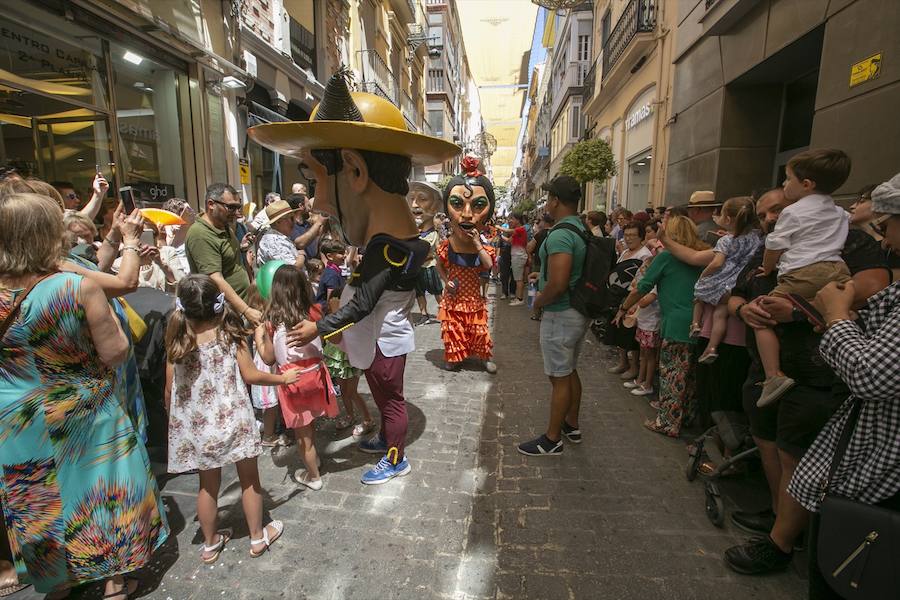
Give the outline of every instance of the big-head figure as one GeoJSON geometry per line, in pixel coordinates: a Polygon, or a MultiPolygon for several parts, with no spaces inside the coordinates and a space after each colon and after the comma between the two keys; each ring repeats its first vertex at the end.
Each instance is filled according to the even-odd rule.
{"type": "Polygon", "coordinates": [[[255,142],[280,153],[299,157],[306,179],[315,182],[315,209],[336,216],[349,243],[364,248],[363,259],[344,288],[340,309],[315,323],[304,320],[293,332],[294,343],[307,343],[317,336],[336,341],[339,336],[353,366],[364,370],[382,414],[381,435],[363,443],[370,452],[385,452],[385,458],[363,476],[363,483],[379,483],[410,471],[405,457],[406,411],[401,389],[406,354],[414,349],[414,335],[408,319],[418,271],[429,249],[421,240],[406,198],[412,164],[428,165],[444,162],[459,153],[460,149],[448,141],[408,131],[400,109],[376,95],[349,91],[347,70],[342,70],[329,79],[322,103],[314,110],[310,121],[259,125],[248,131],[255,142]]]}

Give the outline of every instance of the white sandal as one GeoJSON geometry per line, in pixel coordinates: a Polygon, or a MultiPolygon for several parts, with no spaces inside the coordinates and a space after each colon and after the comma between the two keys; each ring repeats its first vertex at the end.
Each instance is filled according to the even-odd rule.
{"type": "Polygon", "coordinates": [[[280,538],[284,530],[284,526],[282,522],[278,520],[273,520],[263,528],[263,535],[262,539],[256,540],[250,540],[251,548],[250,553],[251,557],[256,558],[263,555],[275,541],[280,538]],[[252,545],[264,544],[263,550],[259,552],[254,552],[252,547],[252,545]],[[272,526],[276,532],[272,538],[270,539],[268,531],[268,526],[272,526]]]}
{"type": "Polygon", "coordinates": [[[206,564],[214,564],[218,559],[225,545],[231,538],[233,534],[232,530],[229,528],[217,532],[219,536],[219,541],[211,546],[203,545],[201,547],[201,553],[213,552],[215,553],[210,557],[205,558],[201,555],[201,561],[206,564]]]}

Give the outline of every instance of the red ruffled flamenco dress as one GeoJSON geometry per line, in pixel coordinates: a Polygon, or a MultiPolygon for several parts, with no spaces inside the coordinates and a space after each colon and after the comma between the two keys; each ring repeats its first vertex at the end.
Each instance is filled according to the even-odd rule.
{"type": "MultiPolygon", "coordinates": [[[[481,285],[480,274],[490,268],[481,265],[477,254],[458,254],[453,251],[448,240],[444,240],[438,248],[437,257],[447,275],[448,281],[456,281],[456,291],[445,288],[441,297],[439,315],[446,362],[452,364],[459,363],[471,356],[487,361],[491,359],[493,345],[488,326],[486,301],[481,295],[481,285]]],[[[490,246],[483,246],[492,259],[495,260],[495,249],[490,246]]]]}

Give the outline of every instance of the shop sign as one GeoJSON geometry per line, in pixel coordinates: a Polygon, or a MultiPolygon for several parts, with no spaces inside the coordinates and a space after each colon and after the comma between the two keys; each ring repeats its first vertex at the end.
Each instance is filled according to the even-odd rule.
{"type": "Polygon", "coordinates": [[[126,184],[133,188],[140,191],[142,201],[158,203],[162,203],[171,198],[176,196],[175,186],[172,184],[153,182],[135,182],[126,184]]]}
{"type": "Polygon", "coordinates": [[[625,120],[626,130],[631,129],[652,115],[653,110],[651,101],[633,111],[625,120]]]}
{"type": "Polygon", "coordinates": [[[239,158],[240,184],[245,185],[250,184],[250,163],[249,159],[243,158],[239,158]]]}
{"type": "Polygon", "coordinates": [[[882,53],[877,53],[867,58],[852,65],[851,69],[849,85],[850,88],[876,78],[880,75],[881,69],[882,53]]]}

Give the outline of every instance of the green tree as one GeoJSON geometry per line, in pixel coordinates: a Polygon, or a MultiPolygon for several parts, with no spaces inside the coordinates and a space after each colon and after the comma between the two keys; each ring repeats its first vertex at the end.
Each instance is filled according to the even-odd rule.
{"type": "Polygon", "coordinates": [[[591,139],[576,143],[564,158],[559,173],[573,177],[580,183],[584,184],[590,181],[604,181],[616,174],[616,164],[611,148],[605,140],[599,139],[591,139]]]}
{"type": "Polygon", "coordinates": [[[446,175],[440,179],[437,185],[443,192],[444,189],[450,181],[454,176],[455,175],[446,175]]]}

